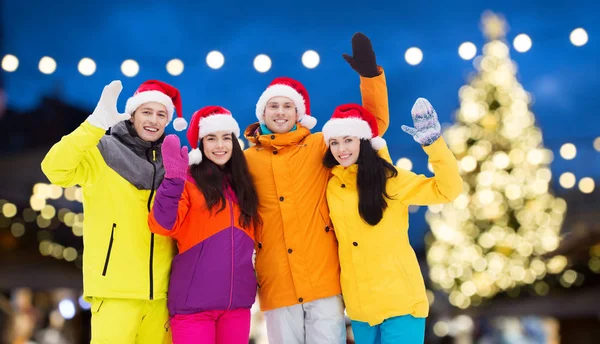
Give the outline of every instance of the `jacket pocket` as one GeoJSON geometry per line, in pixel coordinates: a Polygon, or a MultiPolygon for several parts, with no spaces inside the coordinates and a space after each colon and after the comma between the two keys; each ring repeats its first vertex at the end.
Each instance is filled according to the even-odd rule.
{"type": "Polygon", "coordinates": [[[331,218],[329,215],[329,207],[327,204],[327,200],[324,200],[319,207],[319,212],[321,215],[321,217],[326,226],[332,227],[331,218]]]}
{"type": "MultiPolygon", "coordinates": [[[[261,280],[259,277],[258,271],[260,271],[257,268],[259,261],[259,253],[257,250],[255,258],[255,263],[254,268],[255,276],[256,280],[257,288],[260,288],[261,286],[262,281],[261,280]]],[[[261,259],[260,262],[262,266],[262,261],[261,259]]],[[[262,257],[260,258],[262,259],[262,257]]]]}
{"type": "Polygon", "coordinates": [[[254,236],[255,243],[254,247],[257,254],[260,249],[262,249],[263,244],[262,243],[262,228],[258,228],[260,229],[255,229],[254,236]]]}
{"type": "Polygon", "coordinates": [[[112,226],[110,238],[108,247],[105,260],[102,276],[106,276],[107,271],[111,253],[113,245],[114,237],[114,232],[116,227],[116,223],[113,223],[112,226]]]}
{"type": "Polygon", "coordinates": [[[98,298],[94,297],[91,301],[91,313],[93,314],[97,314],[100,310],[100,309],[103,304],[105,300],[104,298],[98,298]]]}
{"type": "Polygon", "coordinates": [[[399,259],[398,264],[402,273],[403,277],[400,279],[403,285],[404,286],[397,288],[400,290],[404,288],[405,299],[409,305],[414,304],[416,299],[417,293],[418,288],[415,288],[416,276],[410,274],[406,266],[406,261],[399,259]]]}
{"type": "Polygon", "coordinates": [[[255,230],[255,241],[254,250],[252,258],[253,266],[255,273],[257,284],[257,288],[260,288],[260,284],[256,267],[257,265],[259,255],[262,254],[262,249],[263,245],[262,240],[262,228],[260,228],[255,230]]]}
{"type": "Polygon", "coordinates": [[[326,199],[325,201],[323,201],[319,207],[319,212],[323,221],[324,225],[324,228],[323,228],[325,232],[330,232],[328,231],[333,230],[333,225],[331,221],[330,214],[328,206],[326,199]]]}

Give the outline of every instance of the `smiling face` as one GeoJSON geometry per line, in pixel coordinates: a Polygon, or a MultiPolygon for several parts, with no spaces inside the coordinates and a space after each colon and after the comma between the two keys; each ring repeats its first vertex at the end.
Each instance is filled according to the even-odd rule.
{"type": "Polygon", "coordinates": [[[218,131],[213,133],[208,134],[202,138],[203,152],[204,156],[219,166],[224,166],[230,159],[232,155],[233,145],[233,136],[231,132],[222,131],[218,131]]]}
{"type": "Polygon", "coordinates": [[[356,163],[360,153],[360,139],[355,136],[339,136],[337,137],[333,137],[329,139],[330,150],[332,154],[336,160],[341,166],[346,167],[350,166],[356,163]]]}
{"type": "Polygon", "coordinates": [[[268,129],[275,133],[288,133],[294,126],[298,119],[297,109],[291,98],[280,96],[272,98],[267,102],[264,113],[264,121],[268,129]]]}
{"type": "Polygon", "coordinates": [[[149,142],[154,142],[161,138],[164,133],[165,128],[168,123],[168,114],[165,106],[156,102],[149,102],[143,104],[135,110],[131,118],[131,121],[139,137],[143,140],[149,142]]]}

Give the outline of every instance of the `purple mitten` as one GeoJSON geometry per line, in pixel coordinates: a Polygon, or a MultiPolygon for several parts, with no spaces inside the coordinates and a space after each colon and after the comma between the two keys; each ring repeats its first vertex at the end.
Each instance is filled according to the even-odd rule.
{"type": "Polygon", "coordinates": [[[165,138],[161,148],[163,160],[163,164],[165,169],[165,178],[171,179],[176,178],[185,180],[186,178],[188,166],[188,146],[181,147],[179,136],[171,134],[165,138]]]}

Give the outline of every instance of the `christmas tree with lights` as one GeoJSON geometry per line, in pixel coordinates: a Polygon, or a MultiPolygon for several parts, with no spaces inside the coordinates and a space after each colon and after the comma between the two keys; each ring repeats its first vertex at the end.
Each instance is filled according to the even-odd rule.
{"type": "Polygon", "coordinates": [[[507,25],[501,17],[489,12],[483,15],[482,28],[488,41],[474,63],[478,71],[459,92],[460,106],[456,114],[456,122],[444,132],[445,139],[458,160],[464,184],[462,193],[454,202],[441,206],[430,206],[425,217],[432,230],[427,240],[427,258],[430,269],[429,275],[432,282],[447,293],[451,304],[462,309],[480,304],[505,291],[514,297],[526,289],[535,294],[546,295],[555,282],[566,286],[577,282],[577,272],[566,269],[567,259],[560,255],[546,260],[543,255],[558,248],[560,231],[566,212],[566,201],[553,196],[549,188],[552,175],[548,165],[552,159],[552,152],[544,148],[541,130],[536,126],[534,114],[530,110],[531,97],[518,82],[516,65],[510,58],[508,45],[505,40],[507,25]]]}

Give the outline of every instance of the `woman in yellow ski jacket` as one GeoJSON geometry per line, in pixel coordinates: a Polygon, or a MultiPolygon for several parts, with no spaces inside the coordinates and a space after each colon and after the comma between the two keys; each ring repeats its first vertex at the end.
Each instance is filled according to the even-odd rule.
{"type": "Polygon", "coordinates": [[[408,206],[413,205],[425,205],[447,203],[456,198],[462,190],[462,182],[456,160],[441,136],[437,115],[427,100],[420,98],[412,109],[415,128],[402,127],[423,146],[436,175],[430,179],[393,166],[384,140],[380,137],[374,116],[360,105],[348,104],[337,107],[332,118],[323,128],[324,141],[329,147],[324,159],[324,166],[332,168],[333,176],[328,183],[327,200],[339,247],[342,292],[357,344],[368,343],[422,343],[424,338],[425,320],[428,314],[428,303],[423,280],[415,253],[410,245],[408,235],[408,206]]]}

